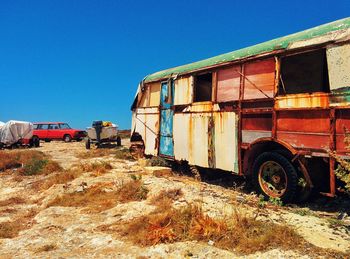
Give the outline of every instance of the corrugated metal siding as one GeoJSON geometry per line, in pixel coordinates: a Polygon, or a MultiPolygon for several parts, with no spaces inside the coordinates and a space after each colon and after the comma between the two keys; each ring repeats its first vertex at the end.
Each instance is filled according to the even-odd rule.
{"type": "Polygon", "coordinates": [[[265,93],[268,97],[273,97],[273,94],[275,82],[275,61],[272,57],[271,59],[264,60],[247,63],[244,66],[244,76],[245,74],[244,83],[244,99],[252,99],[265,98],[267,97],[256,88],[258,88],[265,93]]]}
{"type": "Polygon", "coordinates": [[[233,67],[219,70],[218,72],[217,81],[217,101],[220,102],[224,102],[237,100],[239,99],[240,79],[241,76],[239,72],[240,72],[241,68],[240,66],[235,66],[233,67]]]}
{"type": "Polygon", "coordinates": [[[190,77],[186,77],[180,78],[175,80],[175,89],[174,104],[176,105],[180,105],[189,104],[192,102],[193,94],[193,86],[192,88],[193,82],[193,78],[191,75],[190,77]]]}
{"type": "Polygon", "coordinates": [[[350,45],[349,44],[341,46],[338,46],[327,49],[327,59],[329,75],[330,89],[333,90],[346,87],[350,87],[350,45]]]}

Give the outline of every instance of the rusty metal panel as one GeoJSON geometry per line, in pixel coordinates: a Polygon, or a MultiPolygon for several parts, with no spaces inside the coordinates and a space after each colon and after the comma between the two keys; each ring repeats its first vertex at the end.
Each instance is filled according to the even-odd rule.
{"type": "Polygon", "coordinates": [[[196,165],[204,167],[209,167],[208,160],[208,125],[209,117],[212,115],[209,113],[200,114],[200,113],[193,114],[187,113],[189,114],[174,114],[174,151],[175,159],[180,160],[184,160],[188,161],[192,165],[196,165]]]}
{"type": "Polygon", "coordinates": [[[247,144],[251,143],[261,138],[271,137],[272,135],[271,129],[270,131],[256,130],[242,130],[242,143],[247,144]]]}
{"type": "Polygon", "coordinates": [[[329,106],[329,98],[328,94],[324,93],[315,93],[313,94],[296,94],[284,96],[277,97],[275,103],[275,108],[277,109],[294,108],[328,108],[329,106]]]}
{"type": "Polygon", "coordinates": [[[327,49],[327,60],[329,76],[330,89],[333,90],[346,87],[350,87],[350,46],[348,43],[347,45],[337,46],[327,49]]]}
{"type": "MultiPolygon", "coordinates": [[[[190,131],[190,123],[191,115],[189,114],[180,113],[176,113],[174,114],[173,125],[173,129],[174,149],[174,153],[175,159],[179,161],[184,160],[189,161],[190,153],[191,148],[192,150],[192,141],[191,143],[190,139],[192,136],[192,131],[190,131]]],[[[192,130],[192,125],[191,128],[192,130]]]]}
{"type": "Polygon", "coordinates": [[[298,111],[279,111],[277,121],[277,130],[280,131],[302,132],[309,133],[330,133],[330,127],[329,110],[312,110],[302,111],[298,111]]]}
{"type": "Polygon", "coordinates": [[[349,135],[350,131],[350,110],[348,109],[344,109],[340,110],[336,110],[336,121],[335,125],[336,129],[336,148],[337,152],[342,153],[344,153],[349,152],[349,148],[347,147],[350,143],[349,144],[349,139],[346,139],[346,135],[349,135]]]}
{"type": "Polygon", "coordinates": [[[208,160],[208,133],[207,135],[209,117],[212,114],[208,113],[203,114],[197,113],[199,114],[191,114],[190,126],[193,127],[189,129],[191,132],[191,137],[190,141],[191,142],[191,147],[189,161],[190,164],[196,165],[204,167],[209,167],[208,160]]]}
{"type": "Polygon", "coordinates": [[[193,90],[193,77],[191,76],[187,77],[185,77],[179,78],[175,80],[175,89],[174,104],[176,105],[180,105],[189,104],[192,102],[193,90]]]}
{"type": "Polygon", "coordinates": [[[149,102],[148,101],[148,91],[146,90],[142,91],[144,92],[140,92],[141,98],[138,106],[141,107],[147,107],[149,102]]]}
{"type": "Polygon", "coordinates": [[[148,84],[150,96],[149,106],[159,106],[160,102],[160,82],[158,82],[154,83],[148,84]]]}
{"type": "Polygon", "coordinates": [[[145,129],[145,137],[144,141],[145,145],[145,154],[152,155],[157,155],[157,142],[158,126],[158,122],[159,118],[158,114],[146,114],[145,117],[146,124],[145,129]]]}
{"type": "Polygon", "coordinates": [[[276,67],[274,57],[269,59],[256,61],[244,64],[244,99],[255,99],[262,98],[273,97],[274,88],[275,84],[275,69],[276,67]]]}
{"type": "Polygon", "coordinates": [[[219,70],[217,73],[217,101],[220,102],[234,101],[239,99],[240,79],[241,76],[239,72],[240,72],[241,68],[240,66],[235,66],[233,67],[219,70]]]}
{"type": "Polygon", "coordinates": [[[309,110],[305,111],[279,111],[277,115],[277,138],[290,144],[295,147],[300,148],[325,149],[329,147],[330,141],[330,134],[331,126],[329,116],[329,110],[309,110]]]}
{"type": "Polygon", "coordinates": [[[157,134],[159,130],[159,126],[158,122],[159,118],[159,114],[154,112],[158,109],[154,108],[139,108],[133,115],[133,120],[134,126],[133,131],[137,132],[141,135],[145,145],[145,154],[150,155],[157,155],[157,149],[156,145],[157,141],[157,134]]]}
{"type": "Polygon", "coordinates": [[[187,107],[182,111],[187,112],[204,113],[208,112],[219,111],[220,111],[220,106],[217,104],[211,103],[213,102],[207,101],[209,102],[194,103],[187,107]]]}
{"type": "Polygon", "coordinates": [[[215,168],[217,168],[238,173],[238,154],[237,123],[237,115],[233,112],[222,112],[218,113],[213,113],[215,128],[215,168]]]}

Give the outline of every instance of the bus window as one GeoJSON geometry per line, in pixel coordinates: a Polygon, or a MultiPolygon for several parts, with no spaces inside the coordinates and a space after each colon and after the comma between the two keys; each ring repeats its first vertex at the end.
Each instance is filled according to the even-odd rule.
{"type": "Polygon", "coordinates": [[[207,101],[211,101],[212,97],[212,73],[208,73],[204,74],[198,75],[195,77],[194,86],[194,102],[200,102],[207,101]]]}
{"type": "Polygon", "coordinates": [[[279,95],[292,94],[306,93],[323,92],[329,92],[329,82],[328,78],[326,54],[324,49],[320,49],[320,50],[284,57],[281,60],[281,71],[279,81],[279,89],[278,91],[279,95]]]}

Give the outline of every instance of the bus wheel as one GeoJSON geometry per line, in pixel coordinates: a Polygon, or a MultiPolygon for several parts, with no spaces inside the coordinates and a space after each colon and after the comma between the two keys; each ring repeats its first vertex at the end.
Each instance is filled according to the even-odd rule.
{"type": "Polygon", "coordinates": [[[296,170],[290,161],[282,155],[278,153],[274,152],[264,152],[255,159],[253,166],[253,182],[258,192],[262,194],[266,199],[273,198],[278,198],[285,202],[289,202],[293,200],[296,194],[298,185],[297,184],[298,179],[296,170]]]}

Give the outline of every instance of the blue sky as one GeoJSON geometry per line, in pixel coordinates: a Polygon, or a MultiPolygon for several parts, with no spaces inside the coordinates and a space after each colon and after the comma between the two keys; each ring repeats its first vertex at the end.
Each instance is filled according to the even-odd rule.
{"type": "Polygon", "coordinates": [[[21,0],[0,0],[0,122],[12,119],[31,121],[65,121],[78,128],[89,126],[93,120],[110,120],[117,123],[122,129],[130,128],[131,120],[130,107],[139,81],[146,75],[156,71],[188,63],[220,54],[309,28],[349,16],[350,1],[267,1],[203,1],[179,0],[175,1],[91,0],[21,0]]]}

